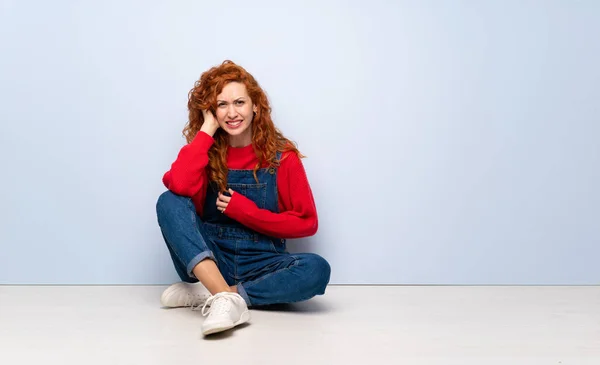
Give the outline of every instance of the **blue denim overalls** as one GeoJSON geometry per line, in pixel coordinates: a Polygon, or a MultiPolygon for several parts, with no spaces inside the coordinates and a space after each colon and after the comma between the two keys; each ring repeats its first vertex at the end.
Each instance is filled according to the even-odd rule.
{"type": "MultiPolygon", "coordinates": [[[[286,251],[286,240],[261,234],[246,227],[217,210],[216,202],[218,194],[218,188],[214,182],[208,185],[202,219],[198,216],[190,198],[179,196],[169,191],[162,194],[157,203],[158,222],[177,272],[184,282],[197,282],[192,270],[201,261],[208,258],[214,260],[228,285],[236,285],[239,293],[245,300],[249,306],[255,306],[302,301],[324,293],[330,277],[330,266],[322,257],[311,253],[291,254],[286,251]]],[[[228,174],[228,188],[251,199],[261,209],[266,209],[278,214],[277,167],[259,169],[257,172],[258,184],[254,178],[252,170],[239,170],[229,169],[228,174]]],[[[276,157],[280,159],[281,153],[276,157]]]]}

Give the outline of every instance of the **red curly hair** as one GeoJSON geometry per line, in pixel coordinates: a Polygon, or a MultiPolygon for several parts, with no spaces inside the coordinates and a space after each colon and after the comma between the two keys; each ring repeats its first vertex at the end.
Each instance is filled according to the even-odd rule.
{"type": "MultiPolygon", "coordinates": [[[[277,152],[293,151],[300,158],[304,157],[297,148],[295,143],[284,137],[282,133],[276,128],[271,118],[271,109],[267,96],[253,76],[240,66],[229,60],[225,60],[221,65],[213,67],[202,74],[199,80],[195,82],[194,87],[189,91],[188,100],[189,120],[182,132],[189,144],[201,128],[204,121],[202,110],[208,109],[216,115],[217,97],[222,91],[224,86],[231,82],[239,82],[244,84],[251,100],[258,107],[251,126],[253,149],[258,158],[258,162],[254,168],[254,178],[258,182],[256,171],[262,167],[278,167],[280,163],[275,156],[277,152]]],[[[209,151],[209,163],[207,173],[210,180],[216,182],[222,192],[226,190],[228,170],[226,160],[229,135],[223,130],[219,128],[213,137],[215,142],[209,151]]]]}

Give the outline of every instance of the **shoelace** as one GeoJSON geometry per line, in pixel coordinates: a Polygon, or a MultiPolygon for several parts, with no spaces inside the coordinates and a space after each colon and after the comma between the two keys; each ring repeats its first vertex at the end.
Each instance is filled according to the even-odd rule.
{"type": "Polygon", "coordinates": [[[186,292],[186,298],[184,302],[184,306],[188,306],[192,308],[192,310],[195,310],[194,304],[198,306],[196,308],[203,304],[209,297],[209,295],[205,295],[192,293],[188,292],[187,294],[186,292]]]}
{"type": "Polygon", "coordinates": [[[204,305],[201,312],[204,317],[210,313],[217,315],[226,313],[230,311],[232,303],[227,297],[230,293],[222,292],[216,294],[208,299],[204,305]],[[205,310],[207,306],[210,307],[209,310],[205,310]]]}

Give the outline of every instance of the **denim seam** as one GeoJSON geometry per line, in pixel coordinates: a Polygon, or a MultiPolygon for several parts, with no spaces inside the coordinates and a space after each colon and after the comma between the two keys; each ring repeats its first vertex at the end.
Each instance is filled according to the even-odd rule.
{"type": "Polygon", "coordinates": [[[278,252],[272,240],[269,240],[270,245],[272,250],[273,250],[274,253],[278,253],[278,252]]]}
{"type": "MultiPolygon", "coordinates": [[[[187,267],[185,264],[185,261],[180,257],[178,253],[169,242],[163,233],[163,237],[167,245],[168,245],[172,248],[171,252],[172,251],[182,265],[183,265],[186,266],[186,272],[186,274],[187,272],[189,277],[189,271],[188,273],[187,267]]],[[[160,228],[160,223],[159,226],[160,228]]]]}
{"type": "MultiPolygon", "coordinates": [[[[186,200],[188,207],[192,209],[194,213],[196,213],[196,209],[194,204],[191,198],[187,199],[186,200]]],[[[198,223],[195,220],[195,216],[194,219],[194,223],[198,223]]]]}
{"type": "Polygon", "coordinates": [[[234,275],[234,281],[238,281],[238,254],[239,244],[239,240],[235,240],[235,247],[233,263],[234,268],[234,272],[233,277],[234,275]]]}
{"type": "MultiPolygon", "coordinates": [[[[242,171],[248,174],[253,174],[253,170],[245,169],[234,169],[228,168],[229,171],[242,171]]],[[[260,171],[268,171],[269,167],[265,167],[267,168],[260,168],[257,170],[257,174],[260,171]]]]}
{"type": "Polygon", "coordinates": [[[228,183],[228,186],[233,187],[252,188],[260,189],[265,188],[266,188],[267,184],[265,183],[252,184],[240,183],[228,183]]]}
{"type": "Polygon", "coordinates": [[[235,286],[238,288],[238,294],[246,301],[247,305],[247,306],[251,306],[252,304],[248,295],[245,289],[242,284],[243,283],[239,283],[235,286]]]}
{"type": "Polygon", "coordinates": [[[231,234],[223,233],[219,238],[223,239],[224,240],[248,240],[255,241],[256,234],[254,233],[249,234],[245,235],[241,234],[231,234]]]}
{"type": "MultiPolygon", "coordinates": [[[[274,188],[275,196],[275,201],[277,202],[275,205],[275,213],[279,213],[279,209],[278,200],[279,200],[278,195],[277,179],[278,173],[278,169],[275,169],[274,180],[275,178],[275,183],[273,184],[274,188]]],[[[279,156],[279,160],[281,157],[282,156],[279,156]]]]}

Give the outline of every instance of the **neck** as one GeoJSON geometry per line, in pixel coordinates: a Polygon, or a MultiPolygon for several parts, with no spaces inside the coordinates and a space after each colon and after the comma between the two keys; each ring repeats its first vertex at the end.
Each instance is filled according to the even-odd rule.
{"type": "Polygon", "coordinates": [[[232,147],[236,148],[245,147],[251,144],[252,142],[252,136],[249,134],[243,134],[245,135],[233,136],[229,136],[229,145],[232,147]]]}

